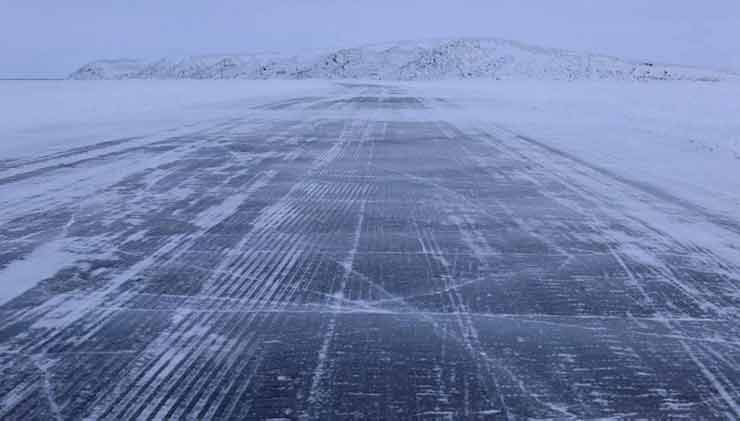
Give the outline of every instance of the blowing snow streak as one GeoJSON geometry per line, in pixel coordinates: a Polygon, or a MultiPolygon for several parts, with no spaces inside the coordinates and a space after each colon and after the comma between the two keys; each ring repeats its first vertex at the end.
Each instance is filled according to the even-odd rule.
{"type": "Polygon", "coordinates": [[[172,137],[110,141],[27,160],[0,161],[0,187],[17,194],[3,197],[0,224],[0,284],[13,281],[22,268],[24,283],[0,308],[0,418],[5,419],[480,419],[689,418],[733,419],[740,416],[740,271],[735,260],[680,235],[695,225],[740,245],[740,230],[665,194],[641,187],[497,126],[460,124],[444,114],[454,105],[385,85],[337,84],[331,96],[292,98],[245,110],[244,117],[172,137]],[[49,254],[48,243],[53,244],[53,269],[26,264],[49,254]]]}

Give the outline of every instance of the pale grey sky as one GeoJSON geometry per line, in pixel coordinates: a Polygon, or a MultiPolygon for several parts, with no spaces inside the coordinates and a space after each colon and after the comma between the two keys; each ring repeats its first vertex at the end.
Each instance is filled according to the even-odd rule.
{"type": "Polygon", "coordinates": [[[139,57],[152,58],[168,55],[261,51],[265,50],[288,51],[331,48],[397,40],[464,36],[501,37],[539,45],[597,52],[629,58],[740,70],[740,0],[504,0],[225,0],[221,1],[161,0],[0,0],[0,77],[63,77],[86,62],[101,58],[139,57]]]}

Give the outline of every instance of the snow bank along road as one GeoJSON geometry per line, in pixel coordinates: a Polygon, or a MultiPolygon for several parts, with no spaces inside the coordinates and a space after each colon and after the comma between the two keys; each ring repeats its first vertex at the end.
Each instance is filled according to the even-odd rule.
{"type": "Polygon", "coordinates": [[[338,84],[331,95],[293,98],[244,108],[243,115],[171,136],[108,139],[34,158],[0,160],[0,419],[524,419],[650,418],[733,419],[740,417],[740,224],[644,184],[636,183],[500,126],[463,123],[444,116],[462,114],[455,104],[430,97],[416,97],[398,86],[338,84]]]}

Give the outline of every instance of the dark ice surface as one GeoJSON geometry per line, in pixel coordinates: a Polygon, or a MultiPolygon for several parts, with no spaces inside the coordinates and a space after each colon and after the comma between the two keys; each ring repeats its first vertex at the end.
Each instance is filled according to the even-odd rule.
{"type": "Polygon", "coordinates": [[[414,96],[396,87],[338,84],[336,96],[295,98],[245,110],[244,117],[215,124],[211,128],[154,140],[121,138],[23,161],[2,161],[0,186],[41,189],[21,204],[6,196],[0,209],[0,289],[4,269],[51,241],[61,242],[74,259],[0,307],[0,418],[9,420],[150,419],[384,419],[735,419],[740,417],[740,264],[687,240],[683,233],[708,225],[740,238],[731,220],[721,223],[694,207],[596,168],[523,137],[515,141],[484,130],[470,130],[445,119],[443,101],[414,96]],[[68,193],[110,178],[117,170],[126,174],[80,198],[68,193]]]}

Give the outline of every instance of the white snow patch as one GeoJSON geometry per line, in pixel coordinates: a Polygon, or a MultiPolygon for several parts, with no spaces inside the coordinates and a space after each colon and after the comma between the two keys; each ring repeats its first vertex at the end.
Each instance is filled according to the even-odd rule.
{"type": "Polygon", "coordinates": [[[176,135],[178,131],[193,132],[202,127],[244,116],[244,111],[253,105],[262,104],[288,97],[303,97],[325,94],[333,86],[327,81],[200,81],[196,80],[174,81],[129,80],[125,81],[0,81],[0,159],[23,157],[35,157],[93,143],[133,136],[148,136],[155,134],[176,135]]]}
{"type": "Polygon", "coordinates": [[[4,304],[35,286],[39,282],[52,276],[64,267],[75,263],[76,255],[67,251],[64,246],[68,243],[63,239],[57,239],[45,243],[23,258],[12,262],[0,271],[0,305],[4,304]]]}
{"type": "Polygon", "coordinates": [[[193,223],[203,228],[207,229],[213,226],[215,221],[222,221],[237,212],[238,208],[255,192],[268,184],[272,178],[276,176],[278,172],[270,170],[260,176],[243,192],[228,196],[224,201],[217,205],[207,208],[194,218],[193,223]]]}
{"type": "Polygon", "coordinates": [[[648,184],[700,206],[733,218],[740,214],[740,103],[740,83],[729,81],[714,83],[679,81],[652,83],[609,81],[560,82],[556,81],[472,81],[415,82],[405,84],[415,96],[441,99],[445,102],[427,104],[437,109],[438,117],[465,126],[503,128],[531,138],[623,177],[648,184]]]}

